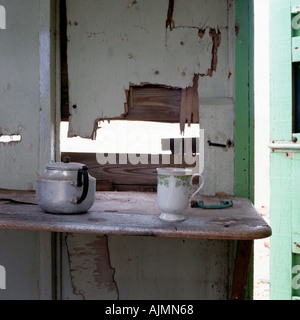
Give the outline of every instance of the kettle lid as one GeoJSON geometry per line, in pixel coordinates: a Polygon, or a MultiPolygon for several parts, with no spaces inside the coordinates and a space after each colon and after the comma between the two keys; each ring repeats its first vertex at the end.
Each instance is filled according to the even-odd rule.
{"type": "Polygon", "coordinates": [[[49,170],[69,171],[77,171],[82,168],[85,167],[87,166],[84,164],[73,162],[67,162],[69,163],[61,162],[50,162],[50,163],[46,165],[46,169],[49,170]]]}

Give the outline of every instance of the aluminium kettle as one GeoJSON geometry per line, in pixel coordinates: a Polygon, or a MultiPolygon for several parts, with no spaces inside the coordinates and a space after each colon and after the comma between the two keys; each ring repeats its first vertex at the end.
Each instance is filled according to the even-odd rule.
{"type": "Polygon", "coordinates": [[[38,205],[47,213],[64,214],[78,214],[87,212],[93,205],[95,200],[96,184],[96,179],[89,174],[87,166],[80,163],[71,162],[67,163],[61,162],[50,162],[46,167],[45,172],[37,178],[36,195],[38,205]]]}

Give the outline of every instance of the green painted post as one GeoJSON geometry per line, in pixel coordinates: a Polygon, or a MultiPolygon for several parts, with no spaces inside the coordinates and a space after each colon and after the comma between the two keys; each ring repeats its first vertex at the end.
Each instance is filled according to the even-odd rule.
{"type": "Polygon", "coordinates": [[[236,107],[235,148],[235,195],[238,197],[248,198],[254,201],[254,13],[253,0],[246,1],[244,0],[235,0],[236,28],[236,36],[235,62],[236,86],[235,103],[236,107]]]}
{"type": "Polygon", "coordinates": [[[287,158],[285,153],[271,153],[271,168],[270,173],[271,181],[271,194],[270,209],[272,233],[270,244],[271,251],[270,260],[270,286],[271,284],[270,297],[273,300],[290,300],[292,296],[291,289],[292,250],[291,245],[291,229],[292,205],[290,195],[290,176],[292,168],[291,165],[292,164],[291,159],[287,158]]]}
{"type": "MultiPolygon", "coordinates": [[[[270,280],[271,288],[270,297],[274,300],[290,300],[292,297],[292,231],[293,203],[294,196],[299,199],[298,190],[293,190],[293,172],[296,167],[300,170],[299,164],[295,160],[298,155],[294,153],[290,154],[285,151],[281,152],[271,152],[270,173],[270,184],[271,190],[270,207],[270,211],[272,234],[270,246],[271,250],[270,265],[270,280]]],[[[292,80],[292,51],[291,2],[286,0],[270,0],[270,131],[271,140],[275,142],[286,141],[291,141],[292,137],[293,107],[292,80]]],[[[299,212],[300,207],[297,204],[299,212]]]]}
{"type": "Polygon", "coordinates": [[[270,97],[270,124],[271,130],[270,134],[271,140],[277,141],[278,140],[291,140],[292,124],[292,76],[291,53],[291,14],[290,1],[284,0],[270,0],[270,70],[271,74],[270,81],[270,88],[271,92],[270,97]]]}
{"type": "MultiPolygon", "coordinates": [[[[253,0],[235,0],[236,35],[237,34],[235,46],[235,73],[236,77],[235,96],[235,104],[236,110],[235,115],[236,119],[235,128],[235,196],[239,197],[248,198],[254,203],[254,7],[253,0]]],[[[246,299],[252,299],[253,295],[253,258],[249,270],[249,275],[246,299]]]]}

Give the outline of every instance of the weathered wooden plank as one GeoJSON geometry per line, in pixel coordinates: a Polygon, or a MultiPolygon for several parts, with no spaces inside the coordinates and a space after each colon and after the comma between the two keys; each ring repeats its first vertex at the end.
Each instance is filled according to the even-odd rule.
{"type": "Polygon", "coordinates": [[[157,175],[156,168],[161,167],[195,167],[195,165],[186,164],[184,157],[183,158],[182,164],[177,164],[174,159],[174,156],[170,155],[136,155],[116,154],[115,156],[116,164],[112,163],[100,164],[96,158],[101,156],[104,158],[105,154],[97,155],[94,153],[62,153],[62,158],[69,156],[72,162],[84,163],[88,166],[90,174],[98,180],[98,191],[103,190],[109,191],[110,190],[139,190],[144,187],[151,187],[155,189],[157,184],[157,175]],[[143,159],[145,163],[132,164],[131,161],[133,157],[143,159]],[[164,157],[166,157],[169,162],[163,163],[164,157]],[[158,162],[153,164],[154,159],[158,162]],[[105,184],[108,189],[103,188],[105,184]],[[111,185],[106,183],[111,181],[111,185]],[[101,183],[102,179],[104,183],[101,183]]]}
{"type": "Polygon", "coordinates": [[[125,117],[125,120],[132,120],[153,121],[175,123],[179,123],[180,119],[180,115],[181,89],[164,88],[157,86],[130,86],[129,104],[129,108],[128,112],[125,117]]]}
{"type": "MultiPolygon", "coordinates": [[[[162,237],[185,238],[236,240],[250,240],[269,237],[271,233],[270,227],[258,213],[248,199],[232,198],[233,207],[225,210],[207,210],[199,208],[190,208],[185,212],[186,220],[180,223],[167,223],[159,219],[159,211],[156,204],[156,193],[118,192],[98,192],[95,204],[87,214],[77,215],[56,215],[44,213],[40,207],[35,205],[18,205],[6,202],[0,203],[0,229],[36,230],[58,232],[86,233],[116,235],[149,236],[162,237]]],[[[213,197],[201,197],[207,204],[219,202],[221,198],[213,197]]]]}

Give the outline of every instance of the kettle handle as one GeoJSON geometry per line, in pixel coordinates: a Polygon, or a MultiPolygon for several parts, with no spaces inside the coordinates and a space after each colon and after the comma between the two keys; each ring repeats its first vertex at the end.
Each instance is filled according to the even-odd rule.
{"type": "Polygon", "coordinates": [[[83,166],[82,168],[78,170],[77,179],[77,187],[82,187],[83,185],[83,189],[82,194],[80,198],[77,198],[77,200],[76,204],[81,204],[85,199],[87,195],[89,187],[89,179],[88,170],[87,166],[83,166]],[[82,183],[82,179],[83,177],[83,181],[82,183]]]}

